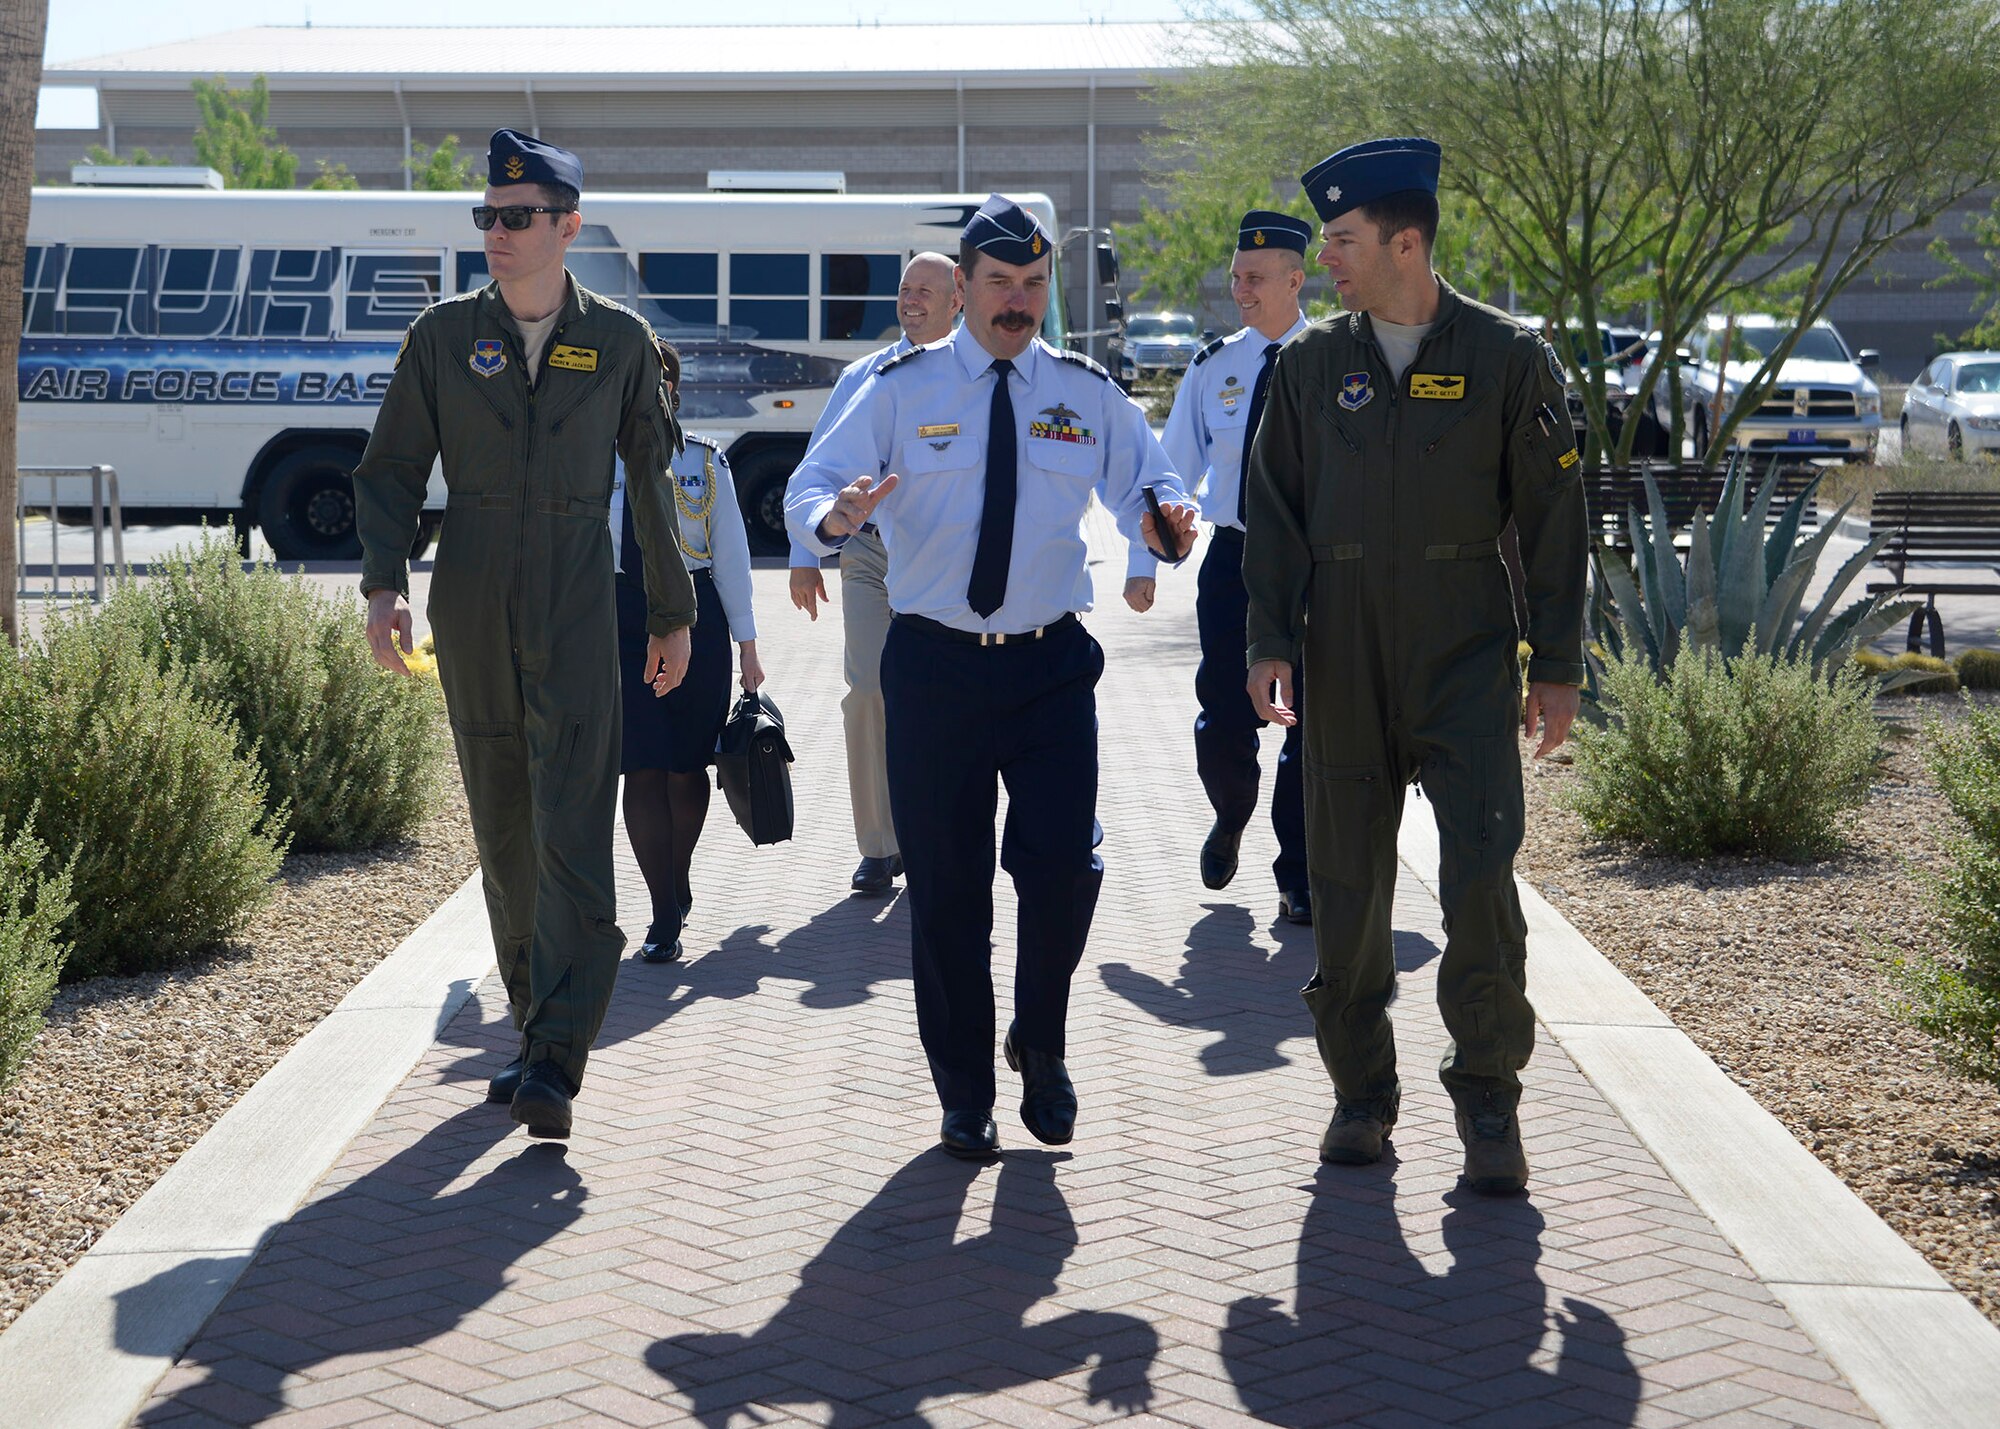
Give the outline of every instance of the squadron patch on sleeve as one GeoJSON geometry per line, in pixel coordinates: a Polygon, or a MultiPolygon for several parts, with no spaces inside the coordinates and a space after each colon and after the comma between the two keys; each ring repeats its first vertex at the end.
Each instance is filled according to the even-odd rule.
{"type": "Polygon", "coordinates": [[[405,331],[392,363],[392,370],[398,369],[408,348],[414,328],[414,323],[405,331]]]}
{"type": "Polygon", "coordinates": [[[1568,377],[1560,356],[1552,344],[1545,339],[1537,338],[1554,379],[1560,385],[1567,386],[1568,377]]]}

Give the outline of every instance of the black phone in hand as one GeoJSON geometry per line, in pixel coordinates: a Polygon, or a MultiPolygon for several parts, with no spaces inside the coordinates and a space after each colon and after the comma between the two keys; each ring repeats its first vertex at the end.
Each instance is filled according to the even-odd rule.
{"type": "Polygon", "coordinates": [[[1155,523],[1155,536],[1158,543],[1157,554],[1170,563],[1178,563],[1182,558],[1177,537],[1167,520],[1154,490],[1150,485],[1142,486],[1142,493],[1147,509],[1155,523]]]}

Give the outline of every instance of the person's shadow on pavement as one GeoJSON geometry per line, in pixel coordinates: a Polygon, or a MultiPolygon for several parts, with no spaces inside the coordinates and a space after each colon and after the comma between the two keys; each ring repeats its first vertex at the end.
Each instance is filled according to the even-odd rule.
{"type": "MultiPolygon", "coordinates": [[[[845,898],[772,943],[769,924],[745,924],[729,932],[714,949],[668,965],[647,965],[630,956],[622,963],[612,1001],[592,1050],[594,1054],[650,1032],[699,1000],[739,1000],[756,995],[767,981],[808,983],[797,999],[802,1007],[833,1011],[867,1002],[876,984],[910,977],[908,914],[900,897],[885,900],[845,898]]],[[[495,1017],[468,1023],[462,1017],[440,1029],[440,1040],[467,1053],[442,1072],[443,1081],[472,1084],[492,1077],[513,1057],[517,1039],[504,1006],[495,1017]]]]}
{"type": "Polygon", "coordinates": [[[752,1406],[821,1406],[828,1426],[929,1422],[919,1411],[928,1399],[998,1391],[1056,1378],[1090,1364],[1089,1401],[1132,1414],[1151,1404],[1149,1370],[1158,1348],[1157,1332],[1143,1320],[1117,1312],[1076,1311],[1028,1323],[1036,1304],[1054,1292],[1064,1264],[1079,1242],[1075,1223],[1054,1177],[1059,1154],[1010,1152],[1000,1163],[988,1231],[960,1240],[958,1230],[968,1191],[982,1169],[932,1150],[907,1163],[833,1237],[803,1270],[800,1286],[768,1322],[752,1334],[721,1333],[678,1335],[658,1342],[645,1355],[649,1366],[686,1398],[693,1416],[711,1429],[721,1429],[752,1406]]]}
{"type": "Polygon", "coordinates": [[[1537,1270],[1545,1221],[1530,1199],[1448,1192],[1441,1230],[1451,1265],[1441,1274],[1432,1273],[1410,1250],[1395,1210],[1393,1160],[1372,1168],[1320,1168],[1299,1241],[1295,1310],[1287,1316],[1269,1296],[1246,1297],[1231,1305],[1220,1348],[1245,1409],[1262,1421],[1289,1426],[1321,1425],[1380,1412],[1447,1422],[1475,1418],[1517,1429],[1584,1423],[1619,1427],[1635,1422],[1641,1386],[1621,1329],[1604,1308],[1572,1296],[1552,1314],[1537,1270]],[[1537,1365],[1538,1352],[1551,1329],[1561,1336],[1561,1348],[1552,1364],[1537,1365]]]}
{"type": "MultiPolygon", "coordinates": [[[[455,1328],[505,1289],[511,1269],[527,1254],[551,1242],[580,1217],[587,1191],[559,1145],[531,1145],[459,1190],[444,1190],[515,1127],[502,1108],[482,1105],[459,1113],[357,1180],[303,1207],[275,1231],[192,1345],[188,1359],[216,1367],[210,1379],[188,1386],[138,1418],[144,1424],[191,1412],[208,1421],[248,1425],[283,1412],[285,1379],[327,1359],[422,1344],[455,1328]],[[393,1297],[394,1313],[383,1312],[382,1298],[393,1297]]],[[[119,1348],[144,1355],[163,1352],[150,1310],[173,1285],[147,1282],[117,1296],[114,1335],[119,1348]]],[[[203,1274],[199,1261],[156,1276],[185,1285],[203,1274]]],[[[214,1271],[233,1269],[236,1257],[216,1261],[214,1271]]]]}
{"type": "MultiPolygon", "coordinates": [[[[1282,925],[1290,933],[1307,935],[1269,955],[1251,940],[1255,922],[1250,911],[1231,904],[1206,904],[1207,914],[1190,929],[1180,974],[1170,983],[1123,963],[1106,963],[1100,973],[1106,986],[1144,1012],[1174,1027],[1219,1031],[1221,1038],[1202,1047],[1199,1057],[1207,1076],[1222,1077],[1264,1071],[1289,1064],[1281,1044],[1313,1033],[1298,992],[1313,972],[1314,955],[1308,929],[1282,925]]],[[[1411,931],[1394,933],[1394,957],[1399,973],[1413,972],[1442,953],[1433,941],[1411,931]]]]}

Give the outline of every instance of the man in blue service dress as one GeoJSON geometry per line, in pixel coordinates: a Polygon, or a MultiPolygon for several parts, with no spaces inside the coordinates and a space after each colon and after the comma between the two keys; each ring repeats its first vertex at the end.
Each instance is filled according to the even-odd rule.
{"type": "Polygon", "coordinates": [[[1000,860],[1019,896],[1015,1014],[1004,1051],[1023,1079],[1022,1122],[1045,1144],[1069,1142],[1078,1105],[1064,1059],[1069,983],[1085,946],[1103,873],[1092,841],[1098,774],[1094,686],[1103,669],[1103,652],[1076,618],[1093,599],[1080,522],[1097,483],[1128,539],[1172,540],[1183,555],[1195,537],[1197,515],[1140,411],[1096,364],[1038,339],[1051,291],[1053,240],[1030,212],[995,194],[963,230],[957,274],[965,321],[951,337],[883,365],[814,444],[791,482],[785,510],[793,539],[811,550],[831,551],[872,520],[884,535],[893,620],[882,657],[891,804],[911,901],[914,981],[920,1034],[944,1112],[941,1141],[949,1154],[980,1159],[997,1153],[991,929],[997,779],[1010,796],[1000,860]],[[1158,532],[1142,501],[1150,485],[1171,531],[1158,532]]]}
{"type": "Polygon", "coordinates": [[[1561,745],[1578,709],[1588,548],[1584,502],[1559,363],[1545,343],[1505,314],[1457,295],[1432,269],[1441,151],[1432,141],[1378,139],[1337,152],[1301,179],[1323,223],[1321,255],[1346,311],[1314,324],[1280,353],[1251,461],[1247,548],[1249,690],[1261,716],[1289,725],[1293,674],[1302,659],[1314,682],[1305,735],[1308,848],[1315,903],[1316,972],[1303,991],[1337,1101],[1319,1153],[1330,1164],[1375,1162],[1401,1108],[1389,1003],[1396,984],[1391,919],[1405,787],[1419,781],[1438,825],[1444,934],[1435,994],[1451,1043],[1440,1070],[1465,1152],[1464,1183],[1479,1193],[1519,1193],[1529,1177],[1516,1111],[1535,1026],[1526,991],[1526,926],[1512,874],[1524,819],[1519,731],[1543,727],[1538,756],[1561,745]],[[1510,518],[1519,531],[1528,619],[1522,632],[1497,540],[1510,518]],[[1531,646],[1524,707],[1517,643],[1531,646]]]}
{"type": "MultiPolygon", "coordinates": [[[[1200,566],[1196,607],[1202,655],[1194,678],[1199,708],[1194,730],[1197,771],[1216,817],[1201,851],[1200,870],[1205,887],[1222,890],[1236,874],[1238,845],[1257,804],[1261,720],[1245,690],[1246,591],[1244,585],[1245,483],[1252,440],[1262,415],[1278,351],[1308,326],[1299,305],[1311,228],[1303,220],[1275,211],[1253,210],[1243,216],[1230,271],[1231,293],[1246,326],[1199,349],[1180,385],[1160,440],[1175,470],[1191,481],[1213,528],[1213,541],[1200,566]]],[[[1273,865],[1281,916],[1294,923],[1311,922],[1302,779],[1302,728],[1287,728],[1272,787],[1271,816],[1279,852],[1273,865]]],[[[1294,708],[1300,704],[1303,681],[1294,681],[1294,708]]]]}

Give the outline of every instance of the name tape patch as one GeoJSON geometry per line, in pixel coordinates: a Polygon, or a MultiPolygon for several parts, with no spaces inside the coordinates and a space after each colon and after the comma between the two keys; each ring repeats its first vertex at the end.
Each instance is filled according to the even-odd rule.
{"type": "Polygon", "coordinates": [[[960,434],[960,425],[955,423],[919,425],[917,435],[921,439],[956,436],[960,434]]]}
{"type": "Polygon", "coordinates": [[[596,372],[598,364],[598,350],[556,343],[544,361],[550,368],[587,372],[596,372]]]}
{"type": "Polygon", "coordinates": [[[1464,399],[1467,380],[1464,375],[1449,375],[1412,373],[1410,379],[1410,396],[1414,399],[1456,401],[1464,399]]]}

